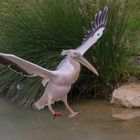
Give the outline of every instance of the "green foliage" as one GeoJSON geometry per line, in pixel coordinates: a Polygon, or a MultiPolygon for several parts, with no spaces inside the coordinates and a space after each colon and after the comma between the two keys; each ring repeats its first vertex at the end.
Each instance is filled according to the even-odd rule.
{"type": "MultiPolygon", "coordinates": [[[[90,23],[94,18],[95,12],[105,6],[106,4],[109,5],[109,21],[103,36],[93,49],[92,47],[85,56],[91,63],[95,64],[100,76],[97,77],[87,70],[83,68],[79,80],[73,88],[71,95],[76,95],[76,97],[98,96],[103,97],[108,97],[110,93],[109,91],[115,87],[118,83],[130,75],[130,66],[128,58],[131,54],[127,45],[129,39],[125,34],[128,21],[127,8],[128,4],[126,0],[122,2],[114,1],[113,2],[109,1],[83,0],[27,0],[29,1],[21,0],[1,0],[0,11],[0,52],[11,53],[49,69],[55,69],[61,60],[60,53],[62,49],[69,49],[78,47],[80,44],[84,35],[83,27],[90,28],[90,23]]],[[[16,102],[25,106],[29,105],[41,96],[44,90],[41,84],[41,78],[26,78],[18,75],[8,70],[1,66],[0,69],[0,89],[2,93],[16,102]],[[16,87],[20,86],[20,90],[16,87]]]]}

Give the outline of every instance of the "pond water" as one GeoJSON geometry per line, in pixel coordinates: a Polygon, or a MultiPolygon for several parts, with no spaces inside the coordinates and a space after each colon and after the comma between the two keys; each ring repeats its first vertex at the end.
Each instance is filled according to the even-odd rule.
{"type": "Polygon", "coordinates": [[[66,118],[68,115],[63,104],[58,104],[54,105],[54,109],[58,111],[63,111],[66,115],[53,121],[53,119],[50,113],[46,108],[41,111],[37,111],[33,109],[30,109],[19,107],[8,101],[0,97],[0,140],[140,140],[140,109],[126,109],[115,107],[110,106],[108,102],[89,100],[91,101],[82,101],[71,104],[71,107],[77,111],[81,111],[81,114],[75,118],[71,119],[66,118]]]}

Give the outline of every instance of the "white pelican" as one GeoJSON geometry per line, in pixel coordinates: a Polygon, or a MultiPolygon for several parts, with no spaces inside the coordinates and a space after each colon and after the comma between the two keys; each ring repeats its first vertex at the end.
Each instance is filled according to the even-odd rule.
{"type": "Polygon", "coordinates": [[[70,107],[67,102],[67,94],[71,88],[71,85],[76,81],[79,76],[80,70],[80,63],[87,67],[89,69],[97,75],[98,75],[98,73],[94,67],[82,56],[102,35],[108,18],[108,8],[106,7],[102,10],[104,11],[99,11],[99,13],[95,15],[95,21],[96,22],[92,23],[92,28],[85,37],[84,41],[83,41],[82,45],[75,50],[63,50],[61,54],[66,56],[65,58],[60,64],[55,71],[48,70],[35,64],[20,58],[14,55],[10,54],[0,53],[0,64],[6,65],[7,66],[12,70],[19,73],[24,76],[34,77],[35,76],[39,76],[43,78],[42,83],[45,86],[47,84],[45,91],[42,97],[36,102],[35,101],[34,107],[39,110],[43,108],[47,105],[49,109],[55,118],[64,115],[60,112],[55,112],[52,108],[51,103],[52,105],[55,101],[59,101],[59,100],[63,101],[66,107],[70,113],[69,118],[71,118],[79,114],[79,112],[74,112],[70,107]]]}

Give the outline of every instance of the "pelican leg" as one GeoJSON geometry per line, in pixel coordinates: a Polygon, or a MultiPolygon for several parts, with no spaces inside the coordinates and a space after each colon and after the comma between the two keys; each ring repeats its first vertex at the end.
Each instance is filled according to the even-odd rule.
{"type": "Polygon", "coordinates": [[[62,100],[64,103],[67,109],[70,113],[71,114],[67,117],[72,118],[80,114],[80,112],[76,112],[72,110],[72,109],[69,105],[67,101],[67,95],[65,95],[62,100]]]}
{"type": "Polygon", "coordinates": [[[42,96],[38,101],[33,104],[33,107],[38,110],[40,110],[44,108],[47,103],[47,98],[44,97],[46,96],[42,96]]]}
{"type": "Polygon", "coordinates": [[[59,117],[63,116],[63,113],[61,112],[55,112],[52,107],[51,105],[52,101],[52,98],[48,98],[48,108],[52,114],[54,119],[58,118],[59,117]]]}

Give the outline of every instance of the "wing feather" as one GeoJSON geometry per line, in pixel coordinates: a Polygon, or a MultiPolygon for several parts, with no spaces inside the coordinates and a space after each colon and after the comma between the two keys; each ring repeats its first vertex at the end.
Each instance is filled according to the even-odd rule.
{"type": "Polygon", "coordinates": [[[52,75],[54,75],[53,72],[46,69],[35,64],[20,58],[21,57],[14,56],[16,55],[8,54],[0,53],[0,64],[4,65],[11,69],[11,70],[21,74],[21,75],[31,77],[35,76],[39,76],[44,78],[44,77],[46,78],[52,75]]]}
{"type": "Polygon", "coordinates": [[[87,33],[86,33],[84,38],[83,39],[82,45],[88,41],[88,39],[90,39],[95,33],[95,32],[101,28],[105,28],[108,18],[108,8],[106,5],[103,10],[98,12],[95,16],[95,18],[94,22],[92,22],[91,26],[92,26],[90,31],[89,29],[87,33]]]}

